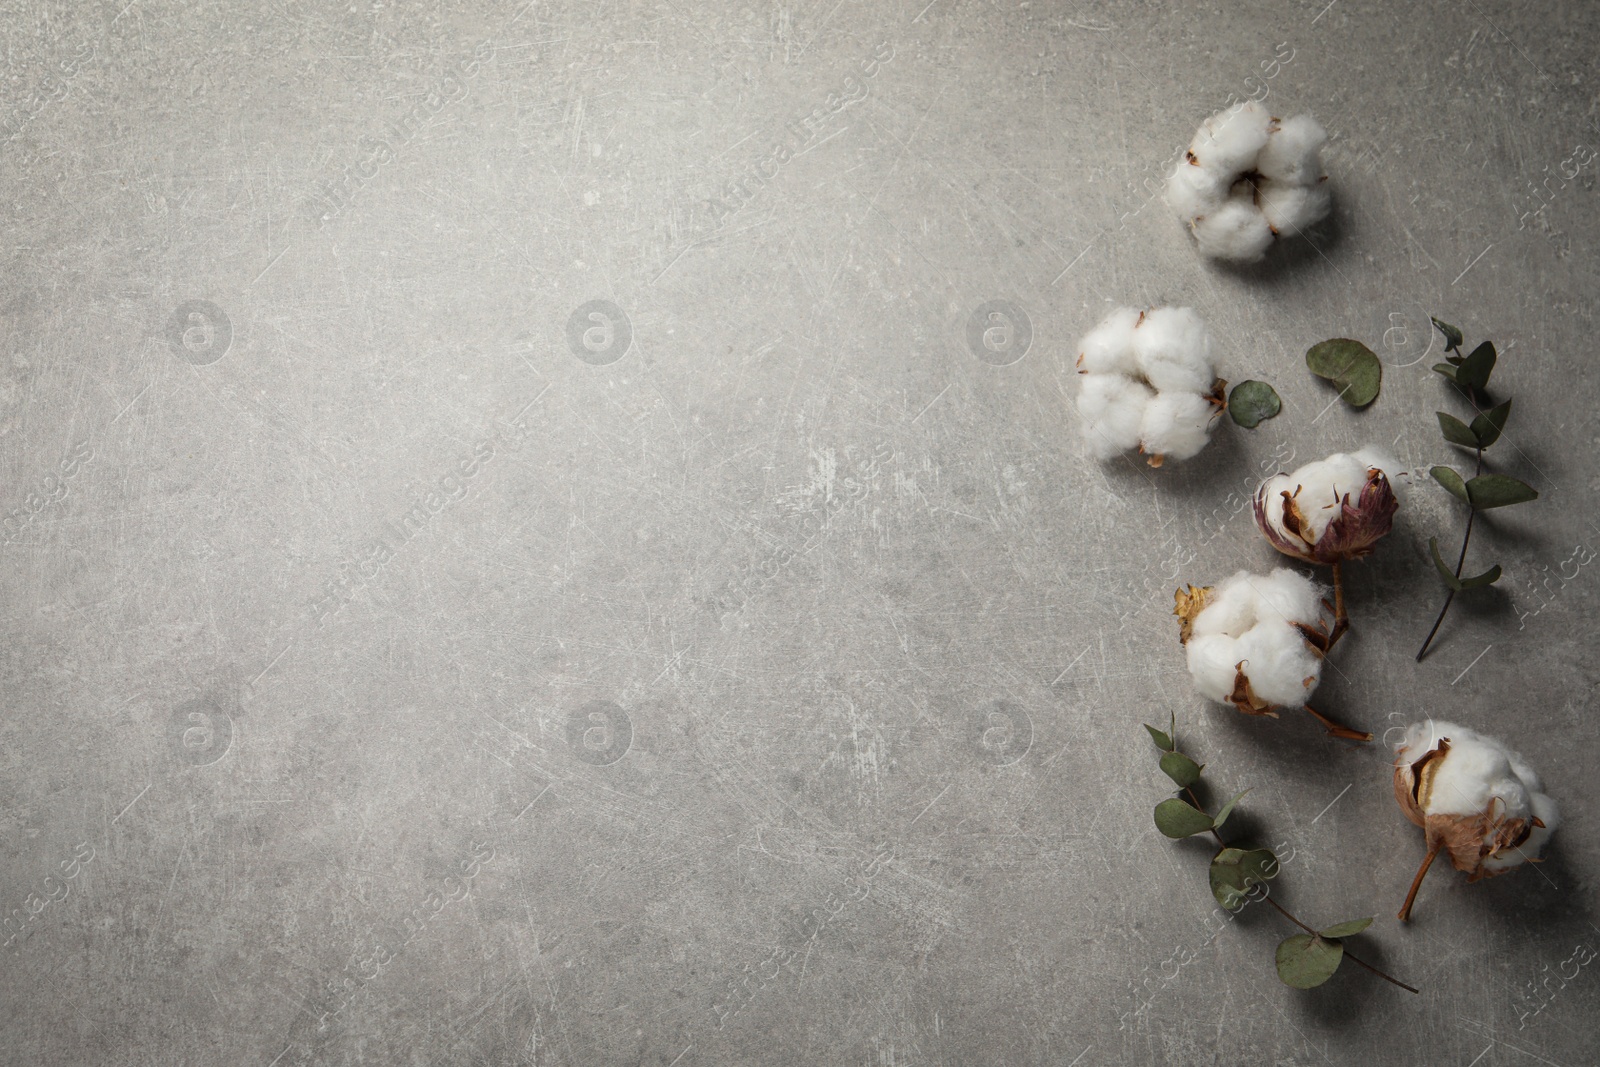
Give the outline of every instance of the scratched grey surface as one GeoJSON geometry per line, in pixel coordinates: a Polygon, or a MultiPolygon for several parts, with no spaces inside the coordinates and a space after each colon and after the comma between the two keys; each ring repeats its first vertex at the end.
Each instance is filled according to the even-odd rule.
{"type": "Polygon", "coordinates": [[[11,1064],[1452,1064],[1595,1063],[1596,927],[1595,712],[1596,511],[1596,7],[1583,4],[1308,2],[1227,5],[974,3],[308,5],[4,4],[0,442],[3,449],[0,1058],[11,1064]],[[1439,602],[1426,539],[1455,543],[1464,517],[1437,488],[1414,491],[1394,535],[1349,577],[1355,627],[1318,704],[1375,732],[1444,714],[1514,740],[1568,812],[1546,864],[1478,885],[1436,868],[1409,929],[1393,919],[1422,847],[1389,796],[1387,747],[1331,743],[1307,720],[1248,720],[1192,694],[1169,613],[1172,587],[1278,562],[1237,503],[1262,473],[1373,440],[1416,467],[1450,460],[1431,413],[1454,403],[1428,368],[1430,311],[1501,345],[1499,384],[1518,404],[1502,463],[1544,496],[1481,527],[1474,558],[1507,565],[1498,590],[1454,611],[1433,657],[1410,660],[1439,602]],[[1156,472],[1086,459],[1070,409],[1074,340],[1115,303],[1195,305],[1221,340],[1223,375],[1274,381],[1287,412],[1253,433],[1226,426],[1198,461],[1156,472]],[[1150,190],[1201,117],[1245,95],[1326,123],[1335,217],[1259,270],[1207,268],[1150,190]],[[1205,850],[1167,843],[1149,821],[1164,788],[1140,724],[1169,714],[1220,788],[1254,786],[1237,829],[1287,856],[1278,897],[1312,922],[1378,915],[1355,949],[1423,990],[1415,997],[1348,967],[1321,991],[1290,991],[1270,969],[1285,923],[1261,907],[1223,925],[1205,889],[1205,850]],[[1382,399],[1354,414],[1302,369],[1304,347],[1334,334],[1364,338],[1387,362],[1382,399]]]}

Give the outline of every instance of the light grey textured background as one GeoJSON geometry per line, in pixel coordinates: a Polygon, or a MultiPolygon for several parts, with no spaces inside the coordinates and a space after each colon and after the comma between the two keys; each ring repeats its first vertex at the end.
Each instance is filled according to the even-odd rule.
{"type": "Polygon", "coordinates": [[[1277,1064],[1578,1065],[1596,1062],[1596,827],[1596,486],[1597,8],[1484,0],[1228,4],[885,2],[524,4],[20,3],[0,4],[0,509],[10,516],[0,554],[0,1060],[17,1064],[1277,1064]],[[1432,416],[1460,406],[1429,368],[1430,311],[1501,345],[1497,387],[1518,405],[1494,461],[1544,494],[1483,524],[1472,560],[1507,566],[1501,586],[1455,610],[1427,662],[1411,659],[1442,596],[1425,545],[1457,542],[1465,515],[1439,488],[1416,488],[1392,537],[1349,577],[1354,627],[1318,694],[1329,714],[1380,733],[1431,713],[1506,736],[1540,769],[1568,816],[1544,864],[1476,885],[1438,866],[1407,929],[1393,919],[1423,846],[1390,797],[1387,746],[1331,742],[1306,718],[1248,719],[1193,695],[1170,614],[1172,587],[1279,562],[1238,505],[1262,474],[1373,441],[1416,468],[1452,459],[1432,416]],[[1086,459],[1070,407],[1075,338],[1115,304],[1196,306],[1219,338],[1223,376],[1275,382],[1287,410],[1252,433],[1225,425],[1200,459],[1159,471],[1086,459]],[[1335,216],[1258,269],[1208,268],[1151,190],[1204,116],[1246,95],[1326,124],[1335,216]],[[1379,916],[1352,948],[1423,990],[1414,997],[1350,967],[1312,993],[1281,986],[1270,959],[1289,926],[1260,906],[1224,926],[1205,888],[1206,849],[1160,838],[1149,812],[1166,791],[1141,724],[1169,715],[1220,790],[1254,786],[1234,831],[1287,857],[1277,897],[1313,923],[1379,916]],[[1355,414],[1303,370],[1305,347],[1338,334],[1364,339],[1388,364],[1380,401],[1355,414]]]}

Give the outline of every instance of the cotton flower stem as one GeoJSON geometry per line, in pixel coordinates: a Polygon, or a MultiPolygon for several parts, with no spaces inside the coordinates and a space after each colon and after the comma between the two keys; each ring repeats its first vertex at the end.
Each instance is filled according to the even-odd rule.
{"type": "Polygon", "coordinates": [[[1331,649],[1350,627],[1345,605],[1342,581],[1341,561],[1334,561],[1331,566],[1335,600],[1335,617],[1334,624],[1327,643],[1327,652],[1331,649]]]}
{"type": "Polygon", "coordinates": [[[1403,906],[1398,915],[1399,921],[1408,922],[1415,898],[1420,888],[1421,883],[1442,847],[1442,841],[1432,846],[1418,869],[1403,906]]]}
{"type": "MultiPolygon", "coordinates": [[[[1418,663],[1424,658],[1447,613],[1456,593],[1456,589],[1451,589],[1432,628],[1415,658],[1418,663]]],[[[1478,512],[1477,507],[1471,507],[1457,564],[1454,571],[1455,577],[1459,580],[1463,568],[1475,517],[1478,512]]],[[[1477,452],[1475,477],[1482,474],[1483,449],[1479,448],[1477,452]]]]}
{"type": "Polygon", "coordinates": [[[1366,742],[1370,742],[1373,738],[1373,734],[1369,732],[1361,732],[1344,726],[1328,718],[1307,705],[1303,705],[1304,709],[1324,725],[1330,735],[1345,739],[1366,742]]]}

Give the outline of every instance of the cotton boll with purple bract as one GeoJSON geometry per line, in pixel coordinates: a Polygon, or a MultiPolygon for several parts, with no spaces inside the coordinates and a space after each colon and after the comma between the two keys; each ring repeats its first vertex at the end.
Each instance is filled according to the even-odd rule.
{"type": "Polygon", "coordinates": [[[1313,563],[1329,564],[1370,554],[1376,542],[1389,532],[1401,499],[1395,488],[1400,479],[1388,475],[1398,467],[1395,461],[1370,445],[1352,454],[1338,453],[1305,465],[1290,474],[1278,474],[1262,482],[1255,499],[1255,517],[1262,532],[1279,552],[1313,563]]]}

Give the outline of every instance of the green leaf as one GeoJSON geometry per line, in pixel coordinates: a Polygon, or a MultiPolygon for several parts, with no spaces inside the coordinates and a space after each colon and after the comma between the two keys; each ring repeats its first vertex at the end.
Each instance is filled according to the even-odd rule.
{"type": "Polygon", "coordinates": [[[1436,318],[1430,316],[1431,320],[1435,327],[1439,329],[1446,339],[1446,351],[1458,349],[1463,342],[1462,332],[1456,327],[1443,322],[1436,318]]]}
{"type": "Polygon", "coordinates": [[[1210,816],[1178,798],[1169,798],[1156,806],[1154,813],[1155,822],[1159,831],[1169,838],[1180,839],[1211,830],[1214,824],[1210,816]]]}
{"type": "Polygon", "coordinates": [[[1442,434],[1450,443],[1473,449],[1481,447],[1479,439],[1473,430],[1458,419],[1444,412],[1436,412],[1437,417],[1442,434]]]}
{"type": "Polygon", "coordinates": [[[1470,428],[1473,435],[1477,438],[1480,447],[1487,448],[1496,442],[1501,434],[1508,418],[1511,407],[1511,400],[1509,399],[1488,412],[1479,414],[1473,421],[1470,428]]]}
{"type": "Polygon", "coordinates": [[[1497,360],[1497,353],[1492,342],[1485,341],[1475,348],[1457,367],[1455,382],[1464,388],[1481,391],[1486,387],[1497,360]]]}
{"type": "Polygon", "coordinates": [[[1220,811],[1214,820],[1214,828],[1220,828],[1229,816],[1239,800],[1251,790],[1247,789],[1242,791],[1227,802],[1220,811]]]}
{"type": "Polygon", "coordinates": [[[1476,510],[1484,510],[1516,504],[1533,500],[1538,497],[1537,491],[1518,479],[1503,474],[1488,474],[1475,477],[1465,483],[1469,501],[1476,510]]]}
{"type": "Polygon", "coordinates": [[[1270,849],[1243,850],[1235,848],[1224,848],[1212,861],[1210,869],[1210,886],[1216,900],[1226,909],[1235,910],[1243,906],[1253,885],[1262,884],[1276,876],[1281,866],[1270,849]]]}
{"type": "Polygon", "coordinates": [[[1281,942],[1276,951],[1276,965],[1280,979],[1289,986],[1302,989],[1314,988],[1326,982],[1337,970],[1343,955],[1342,942],[1297,933],[1281,942]]]}
{"type": "Polygon", "coordinates": [[[1281,412],[1281,399],[1270,384],[1255,380],[1246,380],[1234,388],[1228,397],[1228,411],[1234,422],[1247,429],[1253,429],[1263,421],[1274,417],[1281,412]]]}
{"type": "Polygon", "coordinates": [[[1463,587],[1463,583],[1441,557],[1438,547],[1437,537],[1432,537],[1430,541],[1430,549],[1435,567],[1443,578],[1447,586],[1454,591],[1460,591],[1463,587]]]}
{"type": "Polygon", "coordinates": [[[1432,367],[1433,371],[1440,374],[1453,382],[1456,381],[1456,365],[1449,363],[1439,363],[1432,367]]]}
{"type": "Polygon", "coordinates": [[[1498,564],[1493,566],[1487,571],[1474,577],[1461,579],[1460,584],[1460,589],[1471,589],[1491,585],[1498,581],[1502,574],[1502,568],[1498,564]]]}
{"type": "Polygon", "coordinates": [[[1307,367],[1314,374],[1330,381],[1340,389],[1341,396],[1353,407],[1364,408],[1375,400],[1381,390],[1382,364],[1376,355],[1364,344],[1348,338],[1336,338],[1321,342],[1308,350],[1306,354],[1307,367]]]}
{"type": "Polygon", "coordinates": [[[1160,769],[1182,789],[1194,784],[1200,778],[1202,767],[1185,754],[1175,751],[1167,751],[1160,759],[1160,769]]]}
{"type": "Polygon", "coordinates": [[[1144,728],[1148,731],[1155,744],[1165,752],[1173,752],[1174,746],[1170,735],[1144,723],[1144,728]]]}
{"type": "Polygon", "coordinates": [[[1319,937],[1330,939],[1340,939],[1359,933],[1367,928],[1374,921],[1372,917],[1346,921],[1319,931],[1319,937]]]}
{"type": "Polygon", "coordinates": [[[1433,478],[1453,495],[1464,502],[1471,503],[1465,484],[1459,474],[1451,468],[1443,466],[1435,466],[1429,471],[1433,478]]]}

